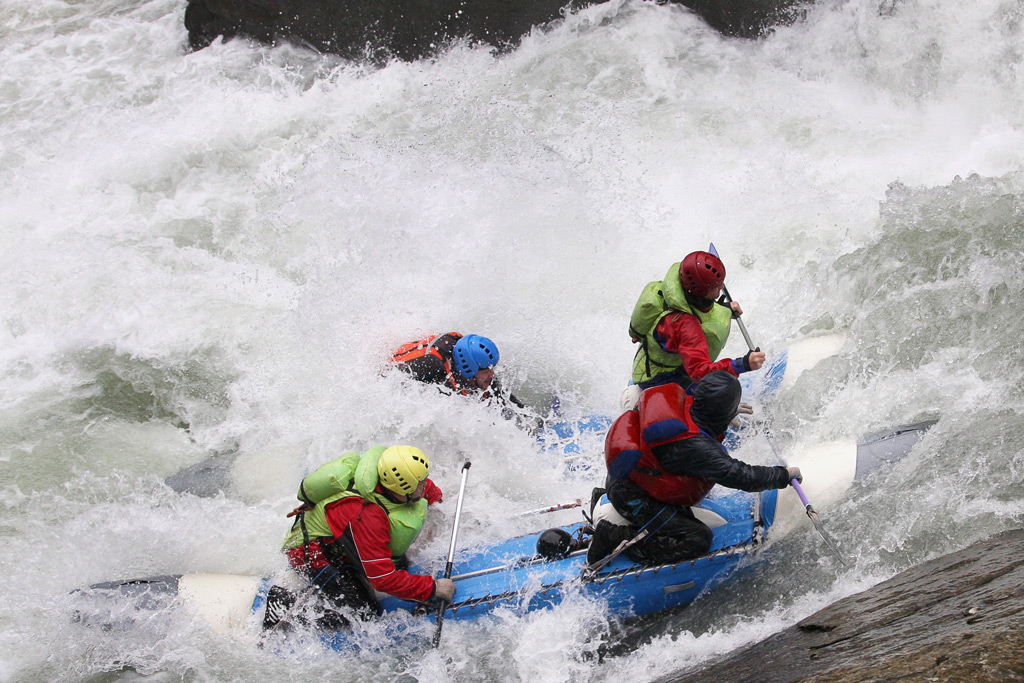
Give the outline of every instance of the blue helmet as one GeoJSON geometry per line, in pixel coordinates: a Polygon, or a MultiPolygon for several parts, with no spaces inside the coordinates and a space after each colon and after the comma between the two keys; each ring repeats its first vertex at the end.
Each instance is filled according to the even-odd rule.
{"type": "Polygon", "coordinates": [[[472,334],[461,337],[454,347],[452,352],[455,368],[459,375],[466,379],[473,379],[478,373],[480,369],[485,369],[496,365],[499,360],[499,353],[495,344],[490,339],[477,335],[472,334]]]}

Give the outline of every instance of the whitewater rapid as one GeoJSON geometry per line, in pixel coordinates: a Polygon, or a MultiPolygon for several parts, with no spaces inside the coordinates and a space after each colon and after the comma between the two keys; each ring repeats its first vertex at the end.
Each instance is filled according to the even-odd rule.
{"type": "MultiPolygon", "coordinates": [[[[0,680],[158,680],[470,680],[533,681],[650,680],[757,640],[900,570],[1020,523],[1024,514],[1022,297],[1024,293],[1024,14],[1018,1],[864,0],[817,4],[803,21],[756,42],[724,39],[681,7],[612,0],[529,36],[507,56],[460,44],[433,60],[370,68],[289,46],[270,48],[238,40],[187,53],[183,0],[6,1],[0,9],[0,531],[0,680]],[[209,632],[195,616],[175,610],[116,633],[85,629],[69,620],[70,591],[97,581],[194,571],[267,575],[285,568],[279,548],[300,476],[341,452],[386,443],[415,443],[432,456],[435,482],[454,495],[464,459],[473,461],[459,540],[471,545],[574,519],[572,511],[530,520],[517,512],[588,496],[601,473],[572,469],[485,406],[379,374],[390,349],[426,333],[454,330],[487,335],[500,345],[502,380],[542,415],[556,395],[569,414],[615,414],[633,355],[626,322],[639,290],[681,256],[713,240],[728,267],[730,288],[757,343],[770,355],[809,335],[844,333],[846,345],[780,396],[772,415],[783,451],[820,440],[857,439],[898,424],[939,420],[908,458],[869,477],[822,515],[852,565],[840,568],[808,532],[778,542],[746,577],[624,639],[598,603],[572,599],[555,610],[446,625],[444,648],[386,647],[342,654],[310,649],[284,658],[209,632]],[[215,454],[237,455],[230,486],[215,498],[175,493],[163,479],[215,454]]],[[[451,494],[418,550],[441,569],[455,505],[451,494]]],[[[771,464],[765,444],[751,443],[738,455],[771,464]]],[[[745,350],[737,333],[725,355],[745,350]]]]}

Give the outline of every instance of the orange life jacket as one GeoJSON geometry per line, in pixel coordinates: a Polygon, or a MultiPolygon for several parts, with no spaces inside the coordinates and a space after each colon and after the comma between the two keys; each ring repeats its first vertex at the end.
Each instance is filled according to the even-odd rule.
{"type": "Polygon", "coordinates": [[[703,433],[693,420],[690,411],[693,400],[678,384],[670,383],[645,390],[641,395],[638,407],[623,414],[614,422],[606,437],[605,454],[609,475],[617,480],[628,479],[642,488],[655,499],[672,505],[691,506],[699,503],[715,484],[711,481],[694,476],[666,473],[653,452],[654,447],[695,437],[703,433]]]}
{"type": "MultiPolygon", "coordinates": [[[[451,357],[443,354],[434,346],[435,342],[445,335],[433,335],[419,340],[406,343],[397,349],[392,356],[392,362],[399,363],[407,362],[429,354],[442,361],[448,382],[455,391],[465,393],[457,384],[451,364],[451,357]]],[[[459,340],[464,335],[454,332],[446,333],[459,340]]]]}

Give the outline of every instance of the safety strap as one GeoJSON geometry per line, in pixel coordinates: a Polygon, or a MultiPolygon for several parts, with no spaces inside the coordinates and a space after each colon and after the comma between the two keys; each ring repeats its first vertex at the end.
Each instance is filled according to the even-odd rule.
{"type": "Polygon", "coordinates": [[[376,597],[375,591],[367,576],[351,531],[351,522],[346,527],[345,531],[332,542],[322,546],[330,562],[343,562],[341,554],[347,555],[350,561],[346,564],[354,568],[356,577],[363,588],[370,607],[379,616],[383,614],[383,609],[376,597]]]}
{"type": "Polygon", "coordinates": [[[645,529],[641,529],[633,538],[621,542],[609,555],[594,562],[593,564],[585,565],[583,569],[582,577],[584,581],[588,581],[592,580],[597,572],[629,548],[645,539],[650,534],[645,529]]]}
{"type": "Polygon", "coordinates": [[[300,484],[299,495],[300,500],[311,505],[313,504],[311,497],[307,493],[304,488],[304,484],[305,476],[300,484]]]}
{"type": "Polygon", "coordinates": [[[298,522],[299,522],[303,537],[303,557],[305,566],[311,569],[311,564],[308,551],[310,540],[308,530],[305,524],[304,517],[304,511],[298,514],[298,522]]]}
{"type": "MultiPolygon", "coordinates": [[[[305,566],[311,570],[312,568],[309,556],[309,552],[310,536],[304,518],[305,512],[314,508],[303,509],[307,506],[301,506],[288,514],[289,517],[293,515],[297,517],[296,523],[298,523],[302,531],[303,542],[302,544],[303,558],[305,566]]],[[[359,493],[354,483],[350,483],[347,491],[352,492],[359,493]]],[[[320,543],[321,550],[326,554],[326,549],[331,543],[320,543]]],[[[300,493],[308,499],[301,482],[300,484],[300,493]]],[[[332,558],[328,557],[329,562],[332,558]]]]}
{"type": "Polygon", "coordinates": [[[445,378],[451,386],[454,391],[458,392],[459,388],[455,379],[453,370],[450,363],[438,349],[434,348],[437,343],[446,335],[440,333],[426,346],[427,353],[431,353],[436,357],[442,361],[446,374],[445,378]]]}
{"type": "Polygon", "coordinates": [[[592,579],[595,573],[605,566],[622,553],[629,548],[641,542],[649,536],[653,536],[670,521],[679,511],[675,510],[651,532],[646,529],[658,516],[669,507],[666,506],[661,509],[658,514],[642,526],[633,538],[623,541],[607,556],[596,561],[592,564],[585,566],[583,572],[583,579],[588,580],[592,579]]]}

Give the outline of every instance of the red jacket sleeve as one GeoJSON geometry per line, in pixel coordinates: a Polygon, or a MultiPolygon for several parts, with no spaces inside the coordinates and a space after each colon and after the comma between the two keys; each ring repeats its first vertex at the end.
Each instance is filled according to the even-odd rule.
{"type": "Polygon", "coordinates": [[[426,485],[424,495],[430,505],[436,504],[441,501],[443,495],[441,489],[437,486],[428,478],[426,481],[426,485]]]}
{"type": "Polygon", "coordinates": [[[411,574],[394,566],[388,544],[390,540],[390,528],[386,513],[376,504],[365,502],[361,497],[348,497],[328,506],[326,510],[327,519],[335,538],[339,537],[350,524],[352,529],[352,537],[366,576],[375,590],[403,599],[420,602],[429,599],[433,593],[434,579],[429,576],[411,574]]]}
{"type": "Polygon", "coordinates": [[[695,316],[684,313],[674,313],[664,317],[657,326],[657,333],[664,341],[665,350],[679,354],[682,361],[683,368],[692,380],[698,381],[711,372],[724,370],[737,377],[737,373],[732,364],[732,359],[727,358],[711,362],[706,338],[698,320],[695,316]]]}

